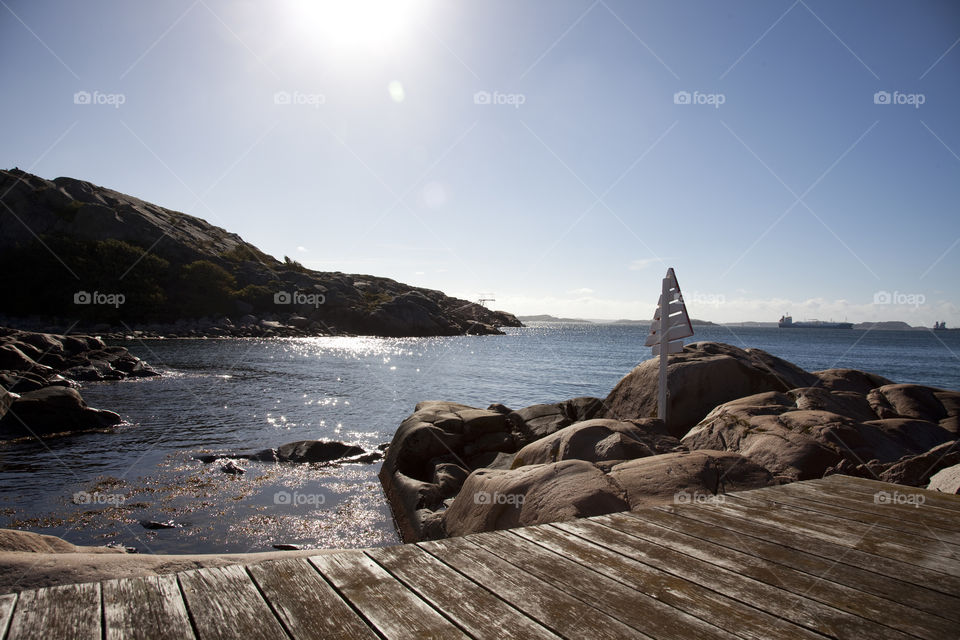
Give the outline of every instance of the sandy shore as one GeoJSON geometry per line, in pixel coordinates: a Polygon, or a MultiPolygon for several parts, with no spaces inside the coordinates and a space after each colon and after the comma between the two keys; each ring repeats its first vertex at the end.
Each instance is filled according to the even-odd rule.
{"type": "Polygon", "coordinates": [[[250,553],[170,555],[129,554],[120,550],[103,547],[87,547],[75,546],[59,538],[14,530],[0,530],[0,594],[64,584],[100,581],[110,579],[164,574],[206,567],[216,567],[234,564],[250,564],[283,558],[304,557],[338,552],[338,549],[315,549],[250,553]]]}

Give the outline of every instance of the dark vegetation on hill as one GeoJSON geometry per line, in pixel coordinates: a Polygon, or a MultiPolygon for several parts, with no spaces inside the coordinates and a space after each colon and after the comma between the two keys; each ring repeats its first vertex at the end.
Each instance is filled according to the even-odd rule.
{"type": "Polygon", "coordinates": [[[103,324],[118,326],[246,316],[318,333],[347,333],[394,336],[413,336],[499,333],[498,326],[523,326],[512,314],[488,310],[482,305],[444,295],[441,291],[412,287],[387,278],[311,270],[288,258],[280,262],[237,236],[196,217],[160,207],[131,196],[71,178],[46,179],[15,169],[0,172],[0,268],[5,276],[0,283],[0,313],[14,317],[44,317],[79,321],[82,327],[103,324]]]}

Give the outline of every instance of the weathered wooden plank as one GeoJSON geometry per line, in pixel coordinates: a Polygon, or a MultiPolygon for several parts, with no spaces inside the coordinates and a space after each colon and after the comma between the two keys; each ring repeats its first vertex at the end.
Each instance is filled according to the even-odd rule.
{"type": "Polygon", "coordinates": [[[802,518],[797,515],[797,510],[788,506],[743,495],[729,494],[721,505],[704,505],[705,509],[713,508],[738,510],[746,517],[768,521],[817,537],[825,538],[837,544],[865,551],[876,555],[898,560],[943,573],[943,580],[960,590],[960,561],[930,552],[928,541],[902,533],[895,533],[851,520],[843,520],[839,527],[837,518],[821,516],[809,511],[803,512],[802,518]]]}
{"type": "Polygon", "coordinates": [[[780,487],[757,490],[748,496],[769,500],[834,517],[841,517],[928,539],[928,543],[941,543],[943,553],[949,556],[960,553],[960,532],[956,528],[960,523],[960,516],[953,518],[951,524],[948,518],[941,519],[923,506],[910,507],[899,505],[876,504],[873,499],[862,495],[860,499],[847,497],[838,493],[794,483],[780,487]]]}
{"type": "Polygon", "coordinates": [[[733,634],[711,623],[685,612],[570,559],[566,555],[569,551],[558,554],[525,538],[505,532],[493,532],[472,536],[471,541],[524,571],[586,602],[597,609],[624,623],[653,637],[668,640],[686,640],[690,638],[732,638],[733,634]]]}
{"type": "Polygon", "coordinates": [[[922,501],[924,518],[935,518],[952,524],[960,515],[960,510],[947,506],[954,502],[960,503],[960,496],[953,496],[914,487],[889,484],[883,485],[887,488],[880,490],[858,484],[837,481],[827,482],[823,479],[795,484],[824,492],[864,501],[868,504],[876,503],[887,511],[901,512],[905,515],[913,517],[910,512],[916,502],[922,501]],[[898,503],[892,502],[891,497],[898,497],[898,503]]]}
{"type": "Polygon", "coordinates": [[[749,549],[750,553],[766,560],[794,568],[812,575],[827,577],[834,581],[913,608],[921,612],[939,616],[960,623],[960,599],[935,591],[827,558],[812,549],[802,550],[782,545],[771,539],[771,532],[747,525],[736,531],[727,528],[727,524],[714,519],[707,523],[698,519],[689,518],[690,510],[669,513],[656,509],[645,509],[637,513],[643,520],[737,550],[749,549]]]}
{"type": "Polygon", "coordinates": [[[0,638],[4,638],[9,626],[15,604],[17,600],[17,594],[5,594],[0,597],[0,638]]]}
{"type": "Polygon", "coordinates": [[[102,586],[104,630],[106,640],[136,639],[141,638],[162,639],[195,638],[192,628],[177,582],[176,575],[164,575],[104,581],[102,586]]]}
{"type": "Polygon", "coordinates": [[[938,581],[943,574],[897,560],[874,555],[860,550],[834,544],[829,541],[818,538],[767,522],[745,518],[738,512],[714,508],[694,509],[666,505],[655,508],[683,517],[698,520],[712,526],[720,526],[743,534],[769,540],[802,551],[819,554],[824,558],[877,573],[951,596],[957,596],[957,591],[945,587],[938,581]]]}
{"type": "Polygon", "coordinates": [[[706,561],[778,587],[787,591],[816,600],[827,606],[847,612],[917,637],[937,640],[956,628],[956,623],[934,616],[916,616],[914,610],[891,601],[833,581],[829,575],[811,575],[777,563],[772,563],[755,554],[748,542],[739,549],[731,549],[645,520],[646,512],[624,514],[604,520],[605,524],[653,543],[668,547],[680,553],[706,561]]]}
{"type": "Polygon", "coordinates": [[[586,520],[575,520],[549,525],[593,541],[619,553],[685,578],[757,608],[772,613],[817,632],[833,637],[905,638],[904,634],[818,602],[808,597],[795,594],[768,583],[693,557],[628,534],[604,523],[610,522],[618,524],[616,516],[605,516],[586,520]]]}
{"type": "Polygon", "coordinates": [[[744,638],[767,640],[771,637],[810,638],[822,638],[821,635],[706,588],[698,584],[649,566],[567,532],[549,527],[537,526],[510,530],[510,534],[525,538],[608,576],[638,591],[744,638]]]}
{"type": "Polygon", "coordinates": [[[901,490],[905,492],[916,492],[924,496],[929,505],[954,512],[960,511],[960,496],[952,495],[920,488],[897,485],[876,480],[842,475],[831,475],[813,482],[834,485],[838,485],[871,493],[882,491],[901,490]]]}
{"type": "Polygon", "coordinates": [[[304,558],[291,558],[249,565],[247,570],[267,601],[287,630],[295,639],[376,638],[375,634],[360,617],[320,575],[314,567],[304,558]]]}
{"type": "Polygon", "coordinates": [[[912,492],[913,487],[904,487],[887,492],[887,496],[878,495],[876,491],[870,492],[837,483],[829,484],[818,482],[797,482],[792,484],[784,485],[784,489],[800,492],[811,495],[815,494],[835,501],[839,499],[849,504],[856,503],[858,512],[866,510],[882,515],[897,516],[911,521],[919,519],[926,524],[955,531],[960,513],[947,509],[942,509],[928,502],[926,494],[912,492]],[[919,510],[913,504],[918,500],[924,501],[919,510]],[[899,502],[892,502],[891,497],[897,497],[899,502]],[[892,496],[892,494],[899,491],[901,496],[892,496]]]}
{"type": "Polygon", "coordinates": [[[367,555],[387,570],[434,607],[442,611],[474,638],[558,638],[558,636],[508,604],[489,591],[465,577],[416,545],[400,545],[366,551],[367,555]]]}
{"type": "Polygon", "coordinates": [[[7,637],[11,639],[26,639],[49,640],[53,638],[86,638],[97,640],[101,639],[101,591],[99,583],[85,583],[44,588],[22,592],[17,600],[7,637]]]}
{"type": "Polygon", "coordinates": [[[232,565],[223,567],[198,569],[179,573],[178,578],[187,607],[194,622],[197,634],[201,639],[249,637],[254,638],[285,639],[289,638],[242,566],[232,565]]]}
{"type": "Polygon", "coordinates": [[[365,619],[387,638],[467,638],[462,631],[362,552],[355,552],[316,556],[308,559],[365,619]]]}
{"type": "Polygon", "coordinates": [[[586,603],[547,583],[469,541],[469,537],[418,543],[419,546],[500,597],[561,636],[575,638],[646,638],[650,637],[597,610],[586,603]]]}

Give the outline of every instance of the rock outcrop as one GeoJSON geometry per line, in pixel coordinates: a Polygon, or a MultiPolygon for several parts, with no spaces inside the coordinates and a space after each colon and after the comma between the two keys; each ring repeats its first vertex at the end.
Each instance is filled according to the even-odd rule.
{"type": "Polygon", "coordinates": [[[735,451],[749,457],[777,475],[794,480],[801,480],[822,477],[826,470],[846,459],[851,465],[874,460],[884,463],[896,462],[905,456],[919,455],[938,445],[953,440],[955,436],[935,422],[911,418],[880,418],[870,412],[865,396],[845,391],[826,391],[816,388],[800,388],[785,393],[771,392],[753,395],[718,406],[680,441],[689,448],[735,451]]]}
{"type": "Polygon", "coordinates": [[[107,346],[99,337],[80,335],[62,335],[29,332],[0,327],[0,438],[14,438],[103,428],[120,423],[121,417],[114,412],[89,408],[75,388],[77,381],[119,380],[130,377],[149,377],[161,375],[120,346],[107,346]]]}
{"type": "MultiPolygon", "coordinates": [[[[787,391],[794,388],[813,386],[818,378],[788,362],[758,349],[742,349],[721,343],[699,342],[685,346],[683,352],[670,356],[668,368],[668,433],[680,438],[719,404],[746,396],[768,391],[787,391]]],[[[652,359],[639,365],[618,383],[606,399],[603,417],[621,420],[657,417],[658,360],[652,359]]]]}
{"type": "Polygon", "coordinates": [[[220,460],[231,460],[242,459],[260,462],[269,462],[303,464],[352,463],[370,463],[383,458],[380,451],[367,451],[359,446],[333,440],[303,440],[284,444],[275,448],[266,449],[250,453],[220,453],[199,455],[195,458],[207,464],[220,460]]]}
{"type": "MultiPolygon", "coordinates": [[[[496,403],[485,410],[450,402],[424,402],[399,426],[379,474],[402,538],[407,542],[554,521],[664,503],[717,499],[727,493],[839,472],[924,487],[937,472],[960,464],[957,428],[960,393],[915,385],[895,384],[881,376],[849,369],[833,369],[811,373],[763,351],[714,343],[694,343],[669,359],[670,404],[667,424],[657,420],[657,361],[643,362],[619,382],[606,400],[583,398],[513,410],[496,403]]],[[[937,479],[948,488],[953,471],[937,479]]]]}
{"type": "MultiPolygon", "coordinates": [[[[138,331],[175,335],[340,335],[427,336],[501,333],[498,327],[523,325],[510,313],[489,310],[480,304],[450,297],[439,291],[413,287],[386,278],[311,270],[288,258],[281,262],[238,237],[201,219],[152,204],[137,198],[70,177],[49,180],[18,170],[0,171],[0,188],[5,206],[0,211],[0,312],[12,317],[66,317],[80,320],[84,328],[103,325],[98,334],[132,327],[138,331]],[[65,278],[64,264],[76,278],[65,278]],[[108,303],[97,304],[97,294],[108,303]]],[[[0,353],[0,361],[18,356],[0,353]]]]}

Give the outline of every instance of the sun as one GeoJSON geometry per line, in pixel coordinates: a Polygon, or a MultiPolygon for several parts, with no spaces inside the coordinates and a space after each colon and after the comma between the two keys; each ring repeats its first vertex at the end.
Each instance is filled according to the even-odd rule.
{"type": "Polygon", "coordinates": [[[289,0],[289,16],[295,29],[317,46],[336,49],[390,50],[394,48],[410,35],[415,20],[425,0],[289,0]]]}

